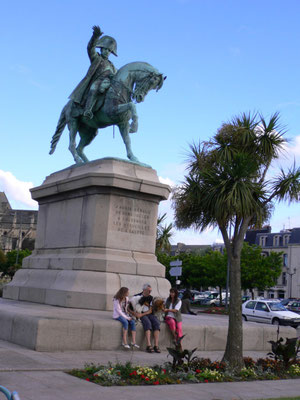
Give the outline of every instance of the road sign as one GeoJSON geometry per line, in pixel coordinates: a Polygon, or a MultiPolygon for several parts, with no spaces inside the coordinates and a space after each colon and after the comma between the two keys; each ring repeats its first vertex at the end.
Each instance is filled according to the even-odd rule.
{"type": "Polygon", "coordinates": [[[182,275],[182,267],[172,267],[169,272],[171,276],[175,276],[178,277],[182,275]]]}
{"type": "Polygon", "coordinates": [[[182,261],[177,259],[178,260],[172,261],[170,262],[170,266],[173,267],[178,267],[182,265],[182,261]]]}

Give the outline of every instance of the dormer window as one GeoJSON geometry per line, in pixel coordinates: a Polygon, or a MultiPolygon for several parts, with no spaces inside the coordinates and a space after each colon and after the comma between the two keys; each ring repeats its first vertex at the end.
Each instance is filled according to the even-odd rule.
{"type": "Polygon", "coordinates": [[[265,247],[266,245],[266,236],[261,236],[260,239],[260,243],[259,243],[261,247],[265,247]]]}
{"type": "Polygon", "coordinates": [[[274,246],[278,247],[280,244],[280,237],[281,236],[277,235],[275,237],[274,235],[273,242],[273,246],[274,246]]]}
{"type": "Polygon", "coordinates": [[[290,235],[285,235],[283,238],[283,244],[286,245],[288,244],[290,239],[290,235]]]}

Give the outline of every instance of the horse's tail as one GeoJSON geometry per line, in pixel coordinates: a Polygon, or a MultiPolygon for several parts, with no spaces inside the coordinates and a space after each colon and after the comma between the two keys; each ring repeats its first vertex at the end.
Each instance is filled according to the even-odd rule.
{"type": "Polygon", "coordinates": [[[63,109],[60,115],[59,121],[58,121],[55,133],[54,134],[51,141],[51,145],[49,154],[53,154],[56,148],[57,142],[58,142],[67,123],[65,112],[65,110],[68,104],[63,108],[63,109]]]}

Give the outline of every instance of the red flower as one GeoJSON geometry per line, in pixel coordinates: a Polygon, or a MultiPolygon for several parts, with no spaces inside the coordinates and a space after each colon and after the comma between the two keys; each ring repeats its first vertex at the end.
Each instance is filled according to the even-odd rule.
{"type": "Polygon", "coordinates": [[[166,373],[166,369],[162,369],[162,371],[165,375],[166,373]]]}
{"type": "Polygon", "coordinates": [[[210,382],[206,379],[203,381],[206,383],[210,382]]]}
{"type": "Polygon", "coordinates": [[[86,378],[86,381],[90,381],[90,379],[88,378],[86,378]]]}
{"type": "Polygon", "coordinates": [[[118,375],[120,375],[120,372],[117,372],[118,375]]]}
{"type": "Polygon", "coordinates": [[[156,381],[152,383],[155,385],[159,385],[159,381],[156,381]]]}
{"type": "Polygon", "coordinates": [[[144,379],[146,377],[143,375],[141,375],[141,378],[144,379]]]}
{"type": "Polygon", "coordinates": [[[196,369],[196,373],[201,373],[201,370],[200,369],[196,369]]]}
{"type": "Polygon", "coordinates": [[[147,377],[144,379],[147,381],[149,381],[149,378],[147,377]]]}
{"type": "Polygon", "coordinates": [[[136,376],[137,375],[137,371],[133,371],[132,374],[136,376]]]}

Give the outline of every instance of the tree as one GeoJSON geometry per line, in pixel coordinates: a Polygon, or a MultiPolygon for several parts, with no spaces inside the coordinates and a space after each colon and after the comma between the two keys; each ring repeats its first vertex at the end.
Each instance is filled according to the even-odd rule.
{"type": "Polygon", "coordinates": [[[156,254],[160,253],[161,252],[165,252],[169,253],[171,249],[171,245],[170,240],[173,234],[172,229],[173,229],[173,225],[171,222],[169,225],[165,225],[163,226],[162,224],[166,218],[166,213],[161,216],[158,217],[157,225],[156,244],[156,254]]]}
{"type": "Polygon", "coordinates": [[[31,251],[27,249],[23,250],[13,250],[7,253],[6,256],[6,261],[0,266],[1,268],[2,276],[8,275],[6,276],[8,276],[12,279],[16,271],[21,268],[23,259],[31,254],[31,251]]]}
{"type": "Polygon", "coordinates": [[[6,265],[6,257],[3,251],[0,248],[0,277],[3,277],[4,274],[3,273],[4,270],[6,265]]]}
{"type": "Polygon", "coordinates": [[[299,201],[300,183],[300,169],[294,165],[286,173],[283,169],[278,176],[265,178],[272,162],[281,152],[285,143],[284,132],[280,126],[278,113],[273,114],[268,122],[260,115],[248,113],[235,117],[229,122],[222,125],[211,141],[191,145],[188,162],[188,173],[183,184],[174,190],[173,201],[175,212],[175,225],[180,229],[191,227],[203,231],[210,227],[219,227],[225,244],[230,270],[230,298],[229,323],[226,347],[223,359],[232,368],[241,369],[243,365],[243,349],[241,301],[241,268],[240,263],[244,237],[248,226],[258,226],[269,217],[274,201],[288,200],[293,201],[299,201]],[[233,234],[231,238],[228,232],[232,229],[233,234]]]}
{"type": "Polygon", "coordinates": [[[220,301],[222,301],[222,289],[226,286],[227,266],[227,254],[223,254],[219,251],[211,251],[202,257],[202,262],[204,266],[204,273],[206,276],[207,282],[206,286],[219,287],[220,297],[220,301]]]}
{"type": "Polygon", "coordinates": [[[254,299],[254,294],[253,289],[256,288],[260,290],[264,290],[275,285],[277,280],[281,273],[282,269],[282,256],[283,252],[275,253],[277,252],[272,252],[267,256],[263,256],[261,253],[262,250],[260,246],[252,245],[252,246],[245,242],[242,249],[241,256],[241,285],[244,290],[249,289],[254,299]]]}
{"type": "Polygon", "coordinates": [[[4,263],[5,265],[6,259],[5,255],[3,251],[3,250],[0,249],[0,269],[1,271],[1,267],[4,263]]]}

